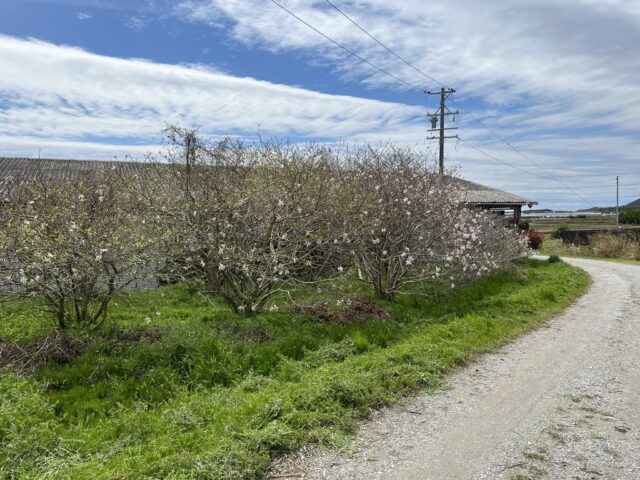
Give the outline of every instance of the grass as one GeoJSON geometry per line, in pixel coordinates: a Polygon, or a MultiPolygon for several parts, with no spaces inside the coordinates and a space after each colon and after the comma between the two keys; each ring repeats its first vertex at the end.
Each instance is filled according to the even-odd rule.
{"type": "Polygon", "coordinates": [[[564,244],[561,239],[546,237],[542,248],[536,251],[536,254],[543,255],[557,255],[561,257],[587,258],[589,259],[602,260],[635,265],[639,265],[640,261],[632,258],[627,258],[620,256],[606,256],[601,254],[595,253],[593,249],[588,246],[577,246],[564,244]]]}
{"type": "Polygon", "coordinates": [[[601,216],[595,215],[589,215],[584,218],[535,218],[529,219],[525,218],[530,224],[530,228],[537,230],[548,236],[562,226],[566,226],[571,230],[580,230],[601,229],[603,230],[616,228],[616,219],[615,215],[605,215],[601,216]]]}
{"type": "MultiPolygon", "coordinates": [[[[544,255],[557,255],[567,257],[573,257],[597,259],[633,264],[640,262],[632,257],[636,255],[630,255],[622,249],[602,248],[592,248],[585,246],[564,245],[561,239],[552,238],[552,234],[560,227],[566,227],[570,230],[611,230],[616,229],[616,215],[607,215],[599,216],[595,215],[582,218],[536,218],[529,220],[531,228],[541,232],[546,236],[542,247],[537,253],[544,255]]],[[[620,225],[622,229],[638,227],[633,225],[620,225]]],[[[601,240],[606,240],[609,235],[600,235],[601,240]]]]}
{"type": "MultiPolygon", "coordinates": [[[[342,326],[280,311],[241,318],[219,303],[178,285],[120,296],[111,310],[110,323],[82,356],[65,365],[47,364],[28,377],[4,371],[0,375],[0,478],[109,479],[113,478],[195,478],[238,479],[265,478],[273,456],[311,442],[343,446],[359,419],[365,418],[372,408],[395,402],[412,390],[441,388],[447,372],[533,328],[572,302],[590,284],[587,274],[566,264],[522,260],[510,271],[487,277],[464,289],[450,291],[436,300],[402,296],[396,304],[380,303],[390,314],[390,318],[342,326]],[[119,333],[142,330],[155,333],[135,342],[115,341],[119,333]]],[[[28,343],[48,333],[33,305],[23,304],[0,310],[0,335],[28,343]]],[[[358,292],[360,285],[344,286],[345,291],[358,292]]]]}

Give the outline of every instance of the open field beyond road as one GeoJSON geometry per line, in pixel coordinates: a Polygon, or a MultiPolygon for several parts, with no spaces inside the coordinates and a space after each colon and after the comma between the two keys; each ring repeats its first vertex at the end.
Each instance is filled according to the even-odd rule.
{"type": "Polygon", "coordinates": [[[310,479],[419,479],[423,480],[512,479],[585,479],[636,480],[640,469],[640,344],[640,267],[580,259],[570,259],[570,263],[585,269],[593,278],[593,287],[579,301],[540,329],[485,357],[448,378],[452,389],[435,395],[421,395],[406,404],[379,412],[374,421],[361,428],[353,454],[323,453],[301,455],[297,462],[310,479]]]}
{"type": "Polygon", "coordinates": [[[525,217],[524,220],[530,222],[530,228],[537,230],[548,236],[562,226],[566,226],[569,230],[611,229],[616,227],[616,217],[612,215],[590,215],[583,218],[535,218],[529,219],[525,217]]]}
{"type": "Polygon", "coordinates": [[[599,255],[594,252],[590,246],[576,246],[568,244],[564,244],[561,239],[557,239],[550,237],[545,238],[543,246],[536,252],[542,255],[557,255],[563,257],[584,258],[631,264],[634,265],[640,265],[640,260],[624,256],[624,252],[618,252],[616,256],[605,257],[601,254],[599,255]]]}

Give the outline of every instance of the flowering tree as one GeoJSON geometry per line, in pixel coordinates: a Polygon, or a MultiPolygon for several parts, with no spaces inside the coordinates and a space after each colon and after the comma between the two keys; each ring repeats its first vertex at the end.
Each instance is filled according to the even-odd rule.
{"type": "Polygon", "coordinates": [[[238,312],[261,311],[276,294],[288,292],[297,285],[344,273],[355,267],[371,285],[377,297],[392,300],[399,293],[416,292],[426,282],[453,285],[489,272],[523,251],[517,232],[506,229],[490,213],[464,208],[451,177],[439,175],[410,150],[392,147],[365,148],[348,151],[317,146],[291,145],[273,142],[249,145],[227,139],[209,146],[194,132],[171,126],[167,131],[167,162],[150,162],[123,176],[118,170],[100,169],[85,177],[44,182],[29,181],[8,189],[0,208],[0,292],[22,295],[40,294],[62,329],[72,324],[95,325],[105,320],[109,301],[122,289],[161,267],[174,279],[205,284],[211,293],[220,295],[238,312]]]}
{"type": "Polygon", "coordinates": [[[195,133],[173,127],[168,130],[170,165],[159,167],[156,191],[149,196],[153,199],[165,199],[152,206],[166,225],[175,266],[174,271],[180,278],[205,282],[213,293],[222,295],[235,310],[245,312],[261,310],[276,293],[289,291],[295,284],[345,272],[355,265],[372,286],[377,298],[393,299],[398,293],[415,291],[427,281],[452,285],[489,272],[520,253],[522,249],[517,232],[506,229],[491,213],[463,208],[451,177],[441,176],[410,150],[392,147],[366,148],[345,152],[316,146],[296,146],[271,143],[250,146],[227,139],[212,146],[205,145],[195,133]]]}
{"type": "Polygon", "coordinates": [[[9,188],[4,202],[0,203],[0,295],[4,293],[4,299],[27,295],[36,295],[42,297],[47,310],[52,314],[61,330],[73,325],[84,326],[95,326],[105,321],[109,303],[118,292],[150,272],[150,266],[154,264],[154,236],[150,230],[151,226],[136,195],[131,194],[132,188],[124,189],[117,169],[101,169],[76,179],[30,180],[19,182],[9,188]]]}
{"type": "Polygon", "coordinates": [[[269,143],[250,147],[227,139],[212,146],[206,145],[192,132],[173,127],[168,130],[170,164],[155,170],[162,180],[154,182],[158,191],[151,197],[165,200],[152,206],[169,230],[170,247],[166,250],[173,252],[175,272],[181,279],[203,281],[214,294],[220,294],[238,313],[261,310],[275,294],[288,291],[294,284],[312,280],[326,271],[337,271],[341,252],[335,232],[340,226],[340,220],[332,209],[339,183],[331,150],[313,146],[297,146],[269,143]]]}
{"type": "Polygon", "coordinates": [[[358,151],[349,157],[347,176],[352,198],[349,211],[351,248],[361,273],[370,282],[377,297],[391,300],[399,293],[413,291],[427,280],[453,284],[492,270],[523,251],[517,234],[507,229],[488,212],[464,208],[459,202],[460,196],[451,177],[440,175],[410,150],[393,147],[369,148],[358,151]]]}

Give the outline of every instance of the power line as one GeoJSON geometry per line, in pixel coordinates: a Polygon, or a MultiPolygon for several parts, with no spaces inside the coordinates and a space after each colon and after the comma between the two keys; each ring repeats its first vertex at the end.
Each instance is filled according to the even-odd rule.
{"type": "Polygon", "coordinates": [[[424,92],[425,90],[409,82],[402,79],[382,68],[374,64],[330,37],[319,30],[307,22],[275,0],[269,0],[273,3],[293,17],[323,37],[361,61],[384,74],[400,82],[409,87],[419,91],[424,92]]]}
{"type": "MultiPolygon", "coordinates": [[[[347,47],[338,42],[315,27],[275,0],[269,0],[274,4],[302,23],[306,26],[362,62],[403,84],[413,89],[424,92],[424,90],[410,82],[406,81],[369,61],[347,47]]],[[[582,200],[585,204],[590,205],[590,203],[575,190],[567,185],[513,145],[494,130],[484,124],[480,119],[469,113],[467,113],[470,117],[517,153],[539,169],[548,177],[556,181],[566,189],[582,200]]],[[[446,85],[440,82],[413,65],[376,38],[345,13],[334,3],[330,0],[325,0],[328,4],[369,37],[399,60],[428,79],[446,88],[446,85]]],[[[465,140],[460,139],[462,142],[486,156],[517,170],[525,173],[529,175],[534,175],[540,178],[546,178],[510,164],[476,147],[465,140]]]]}
{"type": "Polygon", "coordinates": [[[473,149],[484,155],[489,158],[494,160],[511,168],[526,174],[535,176],[539,178],[547,179],[541,175],[528,171],[516,166],[509,163],[483,150],[460,137],[458,137],[458,140],[473,149]]]}
{"type": "MultiPolygon", "coordinates": [[[[571,187],[567,185],[558,178],[549,172],[536,162],[517,148],[491,128],[487,126],[478,118],[468,112],[465,113],[496,137],[521,156],[538,168],[550,178],[558,183],[571,192],[587,205],[591,206],[591,203],[571,187]]],[[[458,108],[454,101],[453,104],[458,108]]]]}
{"type": "Polygon", "coordinates": [[[426,78],[445,88],[449,88],[449,87],[413,65],[375,37],[338,7],[337,5],[330,0],[325,0],[326,2],[360,30],[399,60],[426,78]]]}
{"type": "MultiPolygon", "coordinates": [[[[416,67],[380,41],[339,8],[337,5],[330,0],[325,0],[326,2],[360,30],[395,57],[426,78],[448,89],[448,87],[431,76],[416,67]]],[[[531,159],[492,129],[488,127],[479,119],[476,119],[480,124],[515,151],[541,170],[547,175],[559,183],[565,188],[573,193],[586,203],[589,204],[583,197],[570,187],[566,185],[546,170],[536,162],[531,159]]],[[[481,150],[467,142],[461,139],[465,144],[494,159],[517,170],[530,174],[532,173],[507,163],[481,150]]],[[[456,107],[458,106],[453,102],[456,107]]]]}
{"type": "MultiPolygon", "coordinates": [[[[330,0],[324,0],[350,22],[369,37],[395,57],[426,78],[446,88],[448,87],[416,67],[380,41],[344,12],[330,0]]],[[[562,181],[546,170],[543,167],[521,151],[494,130],[487,126],[479,119],[470,114],[469,115],[473,118],[481,125],[513,150],[526,159],[531,163],[538,168],[550,178],[561,184],[564,188],[570,191],[588,205],[591,204],[572,188],[562,182],[562,181]]],[[[532,173],[514,166],[500,159],[481,150],[462,139],[459,139],[464,143],[495,160],[517,170],[530,174],[532,173]]]]}

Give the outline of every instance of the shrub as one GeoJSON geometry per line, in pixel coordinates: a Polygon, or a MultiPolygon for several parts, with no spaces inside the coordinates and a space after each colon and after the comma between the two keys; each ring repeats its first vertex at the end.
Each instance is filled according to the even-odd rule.
{"type": "Polygon", "coordinates": [[[568,231],[569,231],[569,227],[566,225],[561,225],[551,233],[552,238],[558,239],[562,238],[562,233],[568,231]]]}
{"type": "Polygon", "coordinates": [[[518,228],[522,231],[528,231],[530,228],[530,222],[525,220],[518,222],[518,228]]]}
{"type": "Polygon", "coordinates": [[[355,265],[362,279],[368,281],[377,297],[392,300],[398,292],[407,293],[426,279],[450,286],[487,273],[522,252],[517,233],[504,228],[490,212],[463,208],[451,177],[439,175],[433,166],[425,166],[424,159],[411,150],[389,146],[340,151],[317,146],[295,146],[274,142],[253,146],[227,140],[209,146],[192,132],[171,126],[168,132],[170,165],[157,168],[156,188],[149,196],[151,207],[166,225],[168,243],[167,250],[176,261],[169,262],[180,279],[204,283],[238,312],[250,312],[262,310],[276,294],[288,297],[299,282],[310,283],[345,272],[355,265]]]}
{"type": "Polygon", "coordinates": [[[640,225],[640,210],[632,210],[620,213],[619,218],[619,222],[622,224],[629,224],[640,225]]]}
{"type": "Polygon", "coordinates": [[[10,190],[8,202],[0,203],[0,294],[9,292],[9,297],[37,295],[43,299],[47,310],[62,329],[72,325],[87,327],[102,323],[106,318],[109,304],[116,294],[148,273],[155,262],[154,251],[156,237],[152,229],[153,220],[145,217],[145,211],[134,188],[127,188],[120,182],[119,171],[115,168],[110,170],[99,168],[82,178],[66,178],[47,182],[20,178],[10,190]]]}
{"type": "Polygon", "coordinates": [[[544,240],[544,234],[536,230],[527,230],[526,235],[527,241],[529,248],[536,250],[542,247],[544,240]]]}
{"type": "Polygon", "coordinates": [[[558,263],[562,261],[560,257],[558,255],[552,254],[554,255],[550,255],[548,259],[548,263],[558,263]]]}
{"type": "Polygon", "coordinates": [[[0,283],[8,283],[10,293],[41,295],[61,329],[73,324],[95,326],[105,320],[111,298],[138,279],[162,271],[162,281],[185,281],[202,291],[221,296],[235,311],[248,313],[263,310],[276,295],[289,299],[295,287],[356,270],[362,280],[368,281],[377,298],[393,300],[398,293],[418,293],[428,280],[433,288],[451,288],[488,273],[521,253],[523,246],[514,228],[506,229],[492,213],[467,207],[460,201],[463,193],[453,177],[442,175],[411,149],[388,146],[344,150],[273,142],[250,145],[228,139],[209,145],[192,131],[170,126],[167,130],[166,162],[154,162],[125,177],[119,172],[98,170],[79,179],[30,182],[9,192],[14,197],[0,207],[0,283]]]}
{"type": "Polygon", "coordinates": [[[356,152],[348,158],[348,174],[344,186],[352,200],[347,205],[348,249],[353,251],[361,277],[369,282],[377,298],[393,300],[398,293],[417,293],[417,286],[427,281],[450,287],[493,270],[506,260],[517,256],[521,251],[517,233],[504,227],[496,216],[483,210],[465,208],[460,202],[460,192],[453,178],[441,175],[411,150],[392,147],[374,149],[370,147],[356,152]]]}
{"type": "Polygon", "coordinates": [[[173,259],[173,275],[181,280],[205,284],[211,293],[222,296],[235,311],[247,313],[261,311],[275,294],[286,294],[302,280],[313,281],[326,273],[336,274],[346,269],[341,263],[344,224],[334,204],[340,196],[340,181],[333,153],[324,147],[266,143],[256,146],[225,140],[210,147],[192,132],[172,126],[168,131],[170,165],[156,168],[155,190],[148,196],[151,207],[167,226],[167,251],[173,259]]]}

